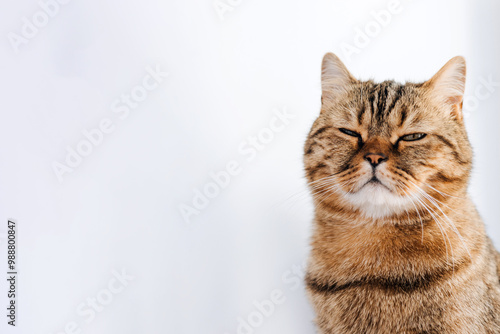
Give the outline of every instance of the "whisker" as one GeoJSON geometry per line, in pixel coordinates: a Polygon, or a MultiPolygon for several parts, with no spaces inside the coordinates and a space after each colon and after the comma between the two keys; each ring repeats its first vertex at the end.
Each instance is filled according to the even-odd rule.
{"type": "Polygon", "coordinates": [[[472,259],[471,254],[467,246],[463,237],[458,230],[456,226],[446,213],[442,210],[440,206],[436,203],[436,199],[423,190],[422,188],[410,181],[417,189],[422,195],[428,199],[430,203],[436,207],[441,213],[443,216],[449,223],[452,229],[456,234],[459,238],[462,244],[466,250],[470,258],[472,259]]]}
{"type": "MultiPolygon", "coordinates": [[[[455,258],[452,244],[448,234],[445,230],[441,223],[445,224],[446,222],[440,218],[436,211],[419,198],[414,196],[414,198],[430,215],[436,223],[439,229],[445,243],[445,247],[447,262],[449,262],[448,244],[449,242],[452,264],[453,276],[454,274],[455,262],[455,258]]],[[[408,190],[410,189],[407,185],[403,184],[401,185],[405,186],[408,190]]],[[[410,182],[412,181],[407,180],[410,182]]],[[[422,227],[423,229],[423,224],[422,227]]]]}
{"type": "Polygon", "coordinates": [[[437,189],[426,183],[423,183],[423,185],[424,185],[435,191],[444,196],[451,197],[459,199],[465,199],[465,198],[452,195],[445,193],[437,189]]]}
{"type": "Polygon", "coordinates": [[[448,248],[446,240],[447,240],[450,246],[452,265],[453,274],[454,274],[455,262],[453,247],[448,235],[441,223],[444,223],[444,221],[438,218],[438,216],[436,212],[430,207],[422,201],[418,199],[417,200],[428,212],[431,215],[438,226],[443,237],[443,239],[445,243],[445,245],[447,260],[447,262],[449,257],[448,254],[448,248]],[[446,234],[446,239],[445,237],[446,234]]]}

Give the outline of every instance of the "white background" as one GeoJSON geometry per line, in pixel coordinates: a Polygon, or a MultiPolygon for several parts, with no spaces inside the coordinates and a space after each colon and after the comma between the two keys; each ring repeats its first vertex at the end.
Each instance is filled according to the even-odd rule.
{"type": "MultiPolygon", "coordinates": [[[[336,51],[356,77],[365,78],[426,81],[450,58],[460,54],[468,58],[468,97],[474,99],[482,80],[500,81],[498,15],[500,4],[494,1],[470,1],[400,0],[400,11],[351,57],[342,52],[341,45],[354,45],[357,28],[363,30],[374,21],[371,11],[387,10],[389,1],[228,1],[234,9],[220,16],[209,1],[90,1],[74,0],[60,7],[56,15],[16,52],[8,37],[10,33],[21,34],[24,16],[30,20],[42,8],[35,0],[3,1],[0,13],[0,87],[2,102],[0,112],[0,258],[1,272],[6,272],[5,238],[7,218],[17,218],[19,239],[18,326],[12,329],[6,323],[6,280],[0,282],[0,332],[31,334],[63,333],[68,323],[76,322],[81,333],[112,333],[237,334],[238,318],[248,319],[256,309],[254,303],[269,299],[273,290],[280,290],[285,300],[268,316],[263,316],[259,326],[239,333],[314,333],[312,313],[299,279],[291,270],[301,265],[307,256],[313,209],[304,187],[301,158],[303,141],[320,108],[320,62],[325,52],[336,51]],[[211,182],[210,173],[221,171],[234,159],[242,170],[188,224],[178,210],[182,204],[191,205],[195,192],[211,182]],[[68,147],[75,149],[84,138],[82,131],[96,128],[107,117],[115,127],[60,183],[53,169],[53,162],[64,163],[68,147]],[[148,66],[170,73],[124,120],[111,110],[113,102],[142,83],[148,66]],[[77,312],[78,305],[103,293],[113,276],[113,270],[123,270],[135,278],[89,322],[77,312]],[[276,108],[295,116],[252,160],[237,149],[269,126],[276,108]]],[[[498,201],[500,152],[498,139],[500,95],[497,88],[467,111],[467,124],[476,155],[471,193],[497,246],[500,242],[498,201]]]]}

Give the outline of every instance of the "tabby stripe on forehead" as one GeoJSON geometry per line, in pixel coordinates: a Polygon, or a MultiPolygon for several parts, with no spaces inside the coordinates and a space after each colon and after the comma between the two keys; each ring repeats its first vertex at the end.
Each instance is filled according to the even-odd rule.
{"type": "Polygon", "coordinates": [[[378,118],[380,119],[384,117],[385,115],[386,108],[386,104],[389,92],[388,89],[388,84],[382,84],[379,89],[378,106],[378,118]]]}
{"type": "Polygon", "coordinates": [[[358,120],[358,124],[361,125],[362,123],[362,119],[364,114],[366,110],[365,102],[363,99],[363,103],[358,112],[357,118],[358,120]]]}
{"type": "Polygon", "coordinates": [[[368,99],[369,105],[371,112],[371,114],[372,120],[374,115],[375,115],[376,107],[375,101],[376,97],[375,92],[376,94],[376,90],[372,88],[369,95],[368,94],[368,99]]]}
{"type": "Polygon", "coordinates": [[[387,109],[387,115],[388,115],[392,112],[395,107],[395,106],[402,96],[404,87],[405,86],[399,85],[394,93],[394,96],[392,100],[387,109]]]}
{"type": "Polygon", "coordinates": [[[401,108],[400,115],[400,119],[399,126],[402,126],[405,121],[407,118],[407,110],[405,106],[402,106],[401,108]]]}

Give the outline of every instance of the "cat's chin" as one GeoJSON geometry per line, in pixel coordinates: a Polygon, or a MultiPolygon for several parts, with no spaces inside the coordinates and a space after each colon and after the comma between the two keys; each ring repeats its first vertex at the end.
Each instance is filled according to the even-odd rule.
{"type": "Polygon", "coordinates": [[[396,214],[400,214],[413,207],[413,203],[409,197],[404,197],[392,191],[380,182],[369,182],[358,191],[354,193],[347,193],[345,197],[353,207],[359,210],[365,217],[370,218],[377,219],[391,216],[396,214]]]}

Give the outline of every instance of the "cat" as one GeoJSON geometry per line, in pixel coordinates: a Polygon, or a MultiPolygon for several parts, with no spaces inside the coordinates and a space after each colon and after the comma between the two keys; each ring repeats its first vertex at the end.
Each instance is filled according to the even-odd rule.
{"type": "Polygon", "coordinates": [[[462,110],[467,65],[463,57],[454,57],[429,80],[423,83],[374,82],[357,80],[335,54],[327,53],[322,62],[322,101],[320,114],[314,123],[304,146],[304,164],[306,176],[315,206],[314,229],[311,242],[311,251],[305,280],[307,293],[316,314],[316,325],[320,334],[449,333],[500,333],[500,311],[499,254],[486,234],[484,225],[474,205],[467,194],[473,154],[465,128],[462,110]]]}

